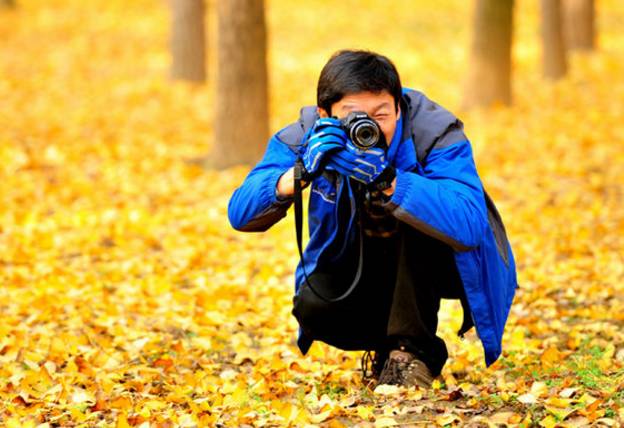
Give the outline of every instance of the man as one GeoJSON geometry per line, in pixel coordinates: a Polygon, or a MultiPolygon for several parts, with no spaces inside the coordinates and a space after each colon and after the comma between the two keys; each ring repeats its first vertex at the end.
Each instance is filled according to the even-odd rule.
{"type": "Polygon", "coordinates": [[[296,291],[293,312],[300,324],[298,344],[304,355],[315,339],[341,348],[376,351],[371,370],[379,383],[426,387],[439,375],[448,355],[444,341],[436,335],[440,298],[460,299],[465,312],[461,335],[475,325],[485,351],[487,366],[500,356],[503,330],[517,284],[513,256],[500,216],[481,184],[461,121],[419,92],[402,88],[397,70],[389,59],[373,52],[347,50],[336,53],[322,69],[317,88],[317,107],[302,108],[300,120],[276,133],[270,140],[264,157],[234,193],[229,204],[229,218],[233,227],[242,231],[264,231],[285,216],[296,195],[295,175],[303,185],[310,184],[309,217],[310,240],[296,271],[296,291]],[[379,125],[381,143],[371,148],[357,147],[342,121],[353,112],[365,113],[379,125]]]}

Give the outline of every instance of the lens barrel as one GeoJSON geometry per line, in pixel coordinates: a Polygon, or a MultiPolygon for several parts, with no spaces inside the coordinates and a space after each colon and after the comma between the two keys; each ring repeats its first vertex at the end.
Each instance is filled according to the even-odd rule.
{"type": "Polygon", "coordinates": [[[354,145],[363,151],[380,145],[380,141],[383,139],[383,135],[377,123],[364,112],[355,111],[348,114],[346,118],[342,120],[342,124],[354,145]]]}

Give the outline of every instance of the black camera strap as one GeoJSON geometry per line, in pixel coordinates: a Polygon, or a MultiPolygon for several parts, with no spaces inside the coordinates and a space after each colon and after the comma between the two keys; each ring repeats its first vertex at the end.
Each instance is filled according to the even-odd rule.
{"type": "Polygon", "coordinates": [[[302,196],[302,178],[305,170],[301,159],[299,156],[295,162],[294,171],[294,202],[295,218],[296,236],[301,265],[305,280],[307,285],[310,289],[318,298],[327,303],[335,303],[343,300],[350,296],[355,289],[361,278],[363,269],[363,250],[364,244],[361,223],[361,207],[356,196],[356,212],[358,216],[359,242],[359,256],[357,272],[352,283],[343,294],[335,298],[328,298],[320,294],[312,285],[305,268],[304,258],[302,248],[303,211],[302,196]]]}

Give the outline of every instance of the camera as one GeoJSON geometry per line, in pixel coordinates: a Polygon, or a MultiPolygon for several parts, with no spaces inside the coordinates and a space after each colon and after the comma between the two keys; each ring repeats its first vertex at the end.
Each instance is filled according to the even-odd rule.
{"type": "Polygon", "coordinates": [[[364,112],[358,111],[352,111],[344,118],[340,120],[343,128],[346,132],[350,139],[356,147],[362,150],[366,150],[374,147],[378,147],[383,149],[387,148],[385,137],[377,123],[364,112]]]}

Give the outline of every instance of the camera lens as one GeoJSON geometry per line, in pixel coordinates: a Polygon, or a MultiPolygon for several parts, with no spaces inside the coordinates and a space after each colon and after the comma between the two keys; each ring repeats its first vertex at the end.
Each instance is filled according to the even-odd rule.
{"type": "Polygon", "coordinates": [[[358,139],[362,141],[366,141],[370,140],[372,136],[372,132],[368,129],[363,129],[359,132],[358,137],[358,139]]]}
{"type": "Polygon", "coordinates": [[[366,150],[377,146],[386,148],[386,145],[384,137],[377,123],[364,112],[360,111],[353,111],[348,114],[346,118],[341,119],[342,127],[348,134],[350,139],[356,147],[362,150],[366,150]]]}
{"type": "Polygon", "coordinates": [[[366,120],[360,120],[353,128],[351,134],[351,138],[355,145],[362,149],[367,149],[372,147],[376,145],[379,139],[379,129],[374,122],[364,119],[366,120]]]}

